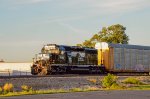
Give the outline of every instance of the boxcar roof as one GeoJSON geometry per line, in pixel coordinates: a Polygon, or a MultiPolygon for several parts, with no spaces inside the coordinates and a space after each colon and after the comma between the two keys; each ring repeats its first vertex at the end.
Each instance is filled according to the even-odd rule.
{"type": "Polygon", "coordinates": [[[146,50],[150,50],[150,46],[147,46],[135,45],[121,44],[115,44],[109,43],[108,46],[110,47],[117,48],[121,48],[134,49],[146,50]]]}

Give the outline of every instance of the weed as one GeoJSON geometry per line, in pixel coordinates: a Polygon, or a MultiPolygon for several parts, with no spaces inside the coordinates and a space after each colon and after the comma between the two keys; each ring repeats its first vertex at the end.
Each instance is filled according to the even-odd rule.
{"type": "Polygon", "coordinates": [[[9,83],[6,83],[3,87],[4,93],[6,93],[13,92],[13,88],[14,88],[13,84],[9,83]]]}
{"type": "Polygon", "coordinates": [[[116,83],[113,83],[110,88],[111,89],[123,89],[124,87],[116,83]]]}
{"type": "Polygon", "coordinates": [[[23,91],[27,92],[32,91],[32,87],[26,85],[22,85],[21,87],[22,91],[23,91]]]}
{"type": "Polygon", "coordinates": [[[118,80],[117,76],[114,76],[113,74],[109,74],[103,78],[102,82],[102,86],[106,88],[110,88],[113,84],[117,85],[117,78],[118,80]]]}
{"type": "Polygon", "coordinates": [[[0,89],[0,94],[2,94],[3,90],[1,86],[0,89]]]}
{"type": "Polygon", "coordinates": [[[88,79],[88,82],[89,80],[92,84],[96,84],[97,82],[97,80],[95,79],[88,79]]]}
{"type": "Polygon", "coordinates": [[[123,80],[123,83],[128,84],[135,84],[139,85],[143,84],[141,81],[135,78],[129,77],[130,78],[125,78],[127,79],[123,80]]]}

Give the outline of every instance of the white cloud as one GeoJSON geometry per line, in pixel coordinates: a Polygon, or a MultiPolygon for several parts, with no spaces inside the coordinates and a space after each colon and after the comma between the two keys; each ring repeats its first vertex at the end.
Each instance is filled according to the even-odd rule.
{"type": "Polygon", "coordinates": [[[59,22],[57,23],[61,22],[71,21],[74,20],[72,21],[77,20],[78,20],[86,18],[86,16],[82,15],[78,16],[67,16],[61,17],[63,16],[55,17],[49,17],[48,20],[46,20],[48,23],[53,22],[59,22]]]}
{"type": "Polygon", "coordinates": [[[67,23],[59,22],[58,24],[68,29],[69,29],[75,33],[89,33],[87,31],[77,28],[67,23]]]}
{"type": "Polygon", "coordinates": [[[88,13],[86,14],[94,14],[92,15],[101,14],[106,14],[119,13],[130,12],[142,9],[150,6],[150,0],[63,0],[66,2],[62,2],[61,5],[65,7],[67,6],[70,7],[74,7],[75,9],[79,8],[79,10],[82,10],[80,11],[84,10],[88,13]]]}
{"type": "Polygon", "coordinates": [[[98,3],[93,5],[93,7],[98,8],[100,8],[104,10],[109,11],[112,13],[115,12],[113,13],[129,12],[134,11],[145,8],[150,6],[150,1],[148,0],[113,0],[113,1],[108,0],[102,4],[98,3]]]}
{"type": "MultiPolygon", "coordinates": [[[[85,18],[82,16],[91,17],[101,15],[120,14],[129,13],[127,12],[132,12],[143,9],[149,7],[150,7],[150,0],[10,0],[8,1],[14,4],[16,9],[16,5],[29,4],[36,4],[45,3],[49,4],[50,8],[51,6],[55,6],[59,9],[65,9],[65,7],[67,11],[72,10],[74,11],[72,12],[82,12],[79,14],[81,15],[76,17],[82,17],[81,19],[85,18]],[[54,3],[51,3],[52,2],[54,3]],[[52,4],[54,5],[51,5],[52,4]]],[[[72,13],[70,12],[66,13],[68,14],[72,13]]],[[[48,8],[47,10],[49,10],[48,8]]],[[[70,21],[70,18],[69,19],[70,21]]]]}
{"type": "Polygon", "coordinates": [[[16,4],[31,4],[42,3],[50,1],[51,0],[13,0],[13,3],[16,4]]]}

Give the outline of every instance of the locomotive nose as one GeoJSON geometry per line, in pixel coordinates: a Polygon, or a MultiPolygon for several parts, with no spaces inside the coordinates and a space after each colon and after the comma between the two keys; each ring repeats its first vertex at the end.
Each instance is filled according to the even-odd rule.
{"type": "Polygon", "coordinates": [[[36,75],[38,72],[36,70],[37,65],[35,64],[33,64],[31,68],[31,73],[32,75],[36,75]]]}

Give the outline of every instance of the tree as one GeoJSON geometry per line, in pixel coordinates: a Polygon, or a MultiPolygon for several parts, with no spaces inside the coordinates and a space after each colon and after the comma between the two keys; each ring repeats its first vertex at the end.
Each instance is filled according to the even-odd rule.
{"type": "Polygon", "coordinates": [[[99,42],[116,43],[114,44],[118,43],[123,44],[128,44],[129,38],[126,34],[125,31],[126,29],[127,28],[119,24],[115,24],[117,25],[112,25],[108,27],[103,27],[101,31],[96,34],[94,34],[92,38],[90,40],[86,40],[82,43],[84,44],[80,44],[81,47],[81,45],[83,46],[90,47],[94,47],[95,43],[98,42],[99,42]]]}

